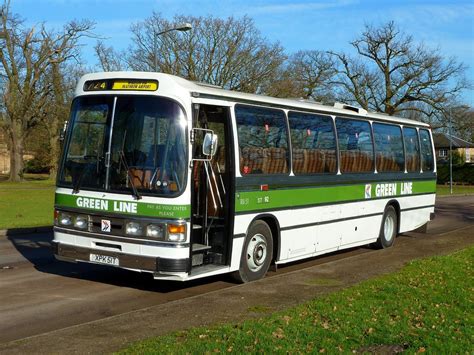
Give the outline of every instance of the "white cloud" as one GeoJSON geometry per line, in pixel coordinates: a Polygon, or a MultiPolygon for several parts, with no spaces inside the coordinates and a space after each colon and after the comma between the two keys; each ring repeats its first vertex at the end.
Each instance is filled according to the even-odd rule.
{"type": "Polygon", "coordinates": [[[351,5],[357,2],[353,0],[338,0],[336,1],[307,2],[306,2],[278,4],[270,5],[252,6],[250,14],[259,14],[263,13],[270,14],[296,12],[309,11],[324,10],[343,7],[351,5]]]}
{"type": "Polygon", "coordinates": [[[472,19],[474,15],[474,4],[467,3],[463,4],[431,4],[408,6],[393,7],[388,11],[391,16],[398,21],[408,22],[414,24],[425,24],[431,27],[435,24],[439,24],[444,23],[444,24],[453,23],[460,20],[469,20],[472,24],[472,19]]]}

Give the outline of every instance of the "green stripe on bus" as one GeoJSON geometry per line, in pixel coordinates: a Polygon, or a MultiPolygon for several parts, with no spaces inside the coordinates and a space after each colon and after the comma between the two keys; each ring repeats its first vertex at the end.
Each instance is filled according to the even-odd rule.
{"type": "Polygon", "coordinates": [[[189,205],[157,204],[153,203],[134,201],[126,201],[96,198],[77,195],[74,195],[55,193],[55,204],[59,207],[68,207],[89,210],[109,212],[119,214],[134,215],[139,216],[183,219],[190,218],[191,214],[191,209],[189,205]]]}
{"type": "Polygon", "coordinates": [[[297,207],[301,206],[356,201],[402,196],[407,196],[419,194],[435,193],[436,187],[436,180],[428,181],[398,182],[369,183],[365,184],[344,185],[309,188],[298,188],[279,190],[271,190],[271,185],[269,191],[256,191],[240,192],[236,193],[235,210],[237,212],[297,207]]]}

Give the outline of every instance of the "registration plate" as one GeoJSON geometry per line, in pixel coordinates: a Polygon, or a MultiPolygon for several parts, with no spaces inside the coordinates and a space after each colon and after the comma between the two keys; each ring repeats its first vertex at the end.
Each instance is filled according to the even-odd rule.
{"type": "Polygon", "coordinates": [[[102,255],[96,254],[90,254],[90,261],[98,263],[110,265],[119,266],[119,259],[116,257],[102,255]]]}

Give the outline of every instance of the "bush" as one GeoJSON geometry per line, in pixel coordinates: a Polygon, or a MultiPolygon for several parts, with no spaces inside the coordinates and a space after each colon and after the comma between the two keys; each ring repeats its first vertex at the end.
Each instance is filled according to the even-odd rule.
{"type": "MultiPolygon", "coordinates": [[[[453,166],[453,182],[464,183],[474,185],[474,164],[465,164],[461,166],[453,166]]],[[[449,168],[449,164],[444,165],[438,165],[437,174],[437,183],[440,184],[449,183],[450,177],[449,168]]]]}
{"type": "Polygon", "coordinates": [[[49,174],[50,168],[49,164],[44,159],[34,158],[33,159],[26,161],[25,164],[23,171],[24,173],[41,174],[49,174]]]}

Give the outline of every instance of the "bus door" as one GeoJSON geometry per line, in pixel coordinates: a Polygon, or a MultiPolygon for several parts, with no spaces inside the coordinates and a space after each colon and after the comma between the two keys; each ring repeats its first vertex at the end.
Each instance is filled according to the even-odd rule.
{"type": "MultiPolygon", "coordinates": [[[[191,235],[192,247],[192,267],[198,267],[204,265],[230,265],[231,232],[233,228],[233,182],[234,170],[232,161],[233,147],[232,132],[230,122],[230,108],[225,106],[194,104],[194,110],[193,127],[212,131],[217,137],[217,147],[215,153],[209,161],[203,160],[193,160],[192,165],[192,231],[191,235]]],[[[202,138],[197,133],[193,139],[193,157],[199,157],[202,153],[202,138]]]]}

